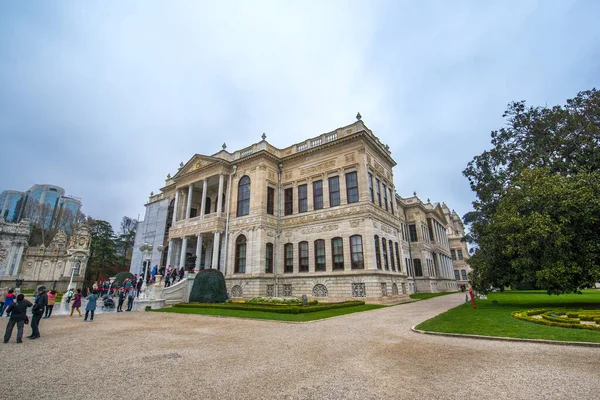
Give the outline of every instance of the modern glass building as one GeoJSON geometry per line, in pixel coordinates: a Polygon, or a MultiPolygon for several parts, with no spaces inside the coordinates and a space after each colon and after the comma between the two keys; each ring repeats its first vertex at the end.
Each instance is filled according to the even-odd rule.
{"type": "Polygon", "coordinates": [[[3,191],[0,195],[0,215],[8,222],[18,222],[24,219],[37,222],[45,228],[49,228],[52,226],[58,227],[62,220],[69,220],[75,217],[81,208],[81,200],[67,196],[63,188],[53,185],[43,184],[35,185],[25,192],[10,190],[3,191]]]}
{"type": "Polygon", "coordinates": [[[15,223],[19,221],[19,215],[23,205],[25,197],[25,193],[17,191],[11,190],[7,190],[0,193],[0,216],[7,222],[15,223]]]}

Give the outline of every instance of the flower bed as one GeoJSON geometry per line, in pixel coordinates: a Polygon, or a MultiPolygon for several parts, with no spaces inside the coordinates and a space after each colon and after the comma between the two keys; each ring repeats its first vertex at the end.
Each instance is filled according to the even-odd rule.
{"type": "Polygon", "coordinates": [[[536,309],[513,312],[512,316],[518,319],[539,324],[569,328],[592,330],[600,331],[600,310],[581,310],[577,311],[553,308],[548,309],[536,309]],[[596,322],[594,323],[582,323],[584,322],[596,322]]]}

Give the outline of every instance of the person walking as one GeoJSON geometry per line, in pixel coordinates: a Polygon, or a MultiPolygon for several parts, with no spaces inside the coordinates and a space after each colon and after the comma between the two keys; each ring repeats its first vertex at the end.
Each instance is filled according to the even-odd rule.
{"type": "Polygon", "coordinates": [[[168,272],[165,276],[164,287],[166,288],[170,286],[170,275],[168,272]]]}
{"type": "Polygon", "coordinates": [[[136,297],[139,297],[140,292],[143,285],[143,281],[141,277],[137,283],[137,286],[136,297]]]}
{"type": "Polygon", "coordinates": [[[126,312],[127,311],[132,311],[132,308],[134,300],[136,296],[136,291],[133,287],[129,290],[128,295],[128,303],[126,312]]]}
{"type": "Polygon", "coordinates": [[[17,343],[22,343],[23,330],[25,322],[27,318],[26,311],[27,313],[27,308],[33,305],[30,301],[26,300],[24,294],[19,294],[16,299],[16,303],[10,306],[10,318],[6,327],[4,338],[4,343],[8,343],[12,334],[13,329],[16,324],[17,326],[17,343]]]}
{"type": "Polygon", "coordinates": [[[32,333],[28,338],[32,340],[40,338],[39,323],[46,308],[48,301],[48,297],[45,291],[46,290],[45,286],[40,286],[37,291],[38,295],[33,305],[32,311],[33,315],[31,321],[31,325],[32,333]]]}
{"type": "Polygon", "coordinates": [[[117,312],[123,312],[122,308],[126,295],[126,290],[123,288],[122,287],[119,291],[118,296],[118,301],[117,312]]]}
{"type": "Polygon", "coordinates": [[[82,315],[81,310],[80,312],[82,294],[81,289],[77,288],[77,292],[73,300],[72,309],[70,314],[69,317],[72,317],[75,310],[77,310],[80,318],[82,315]]]}
{"type": "Polygon", "coordinates": [[[43,318],[50,318],[56,300],[57,294],[56,290],[52,290],[47,294],[48,298],[48,303],[45,310],[45,314],[43,318]]]}
{"type": "Polygon", "coordinates": [[[93,291],[91,295],[87,297],[88,303],[87,301],[85,316],[83,321],[85,322],[88,320],[88,316],[91,312],[91,317],[90,322],[93,322],[94,318],[94,312],[96,308],[96,303],[98,298],[97,291],[93,291]]]}
{"type": "MultiPolygon", "coordinates": [[[[0,313],[0,317],[4,316],[4,311],[10,306],[14,304],[15,300],[14,289],[10,288],[12,289],[9,289],[5,296],[3,305],[2,306],[0,313]]],[[[7,311],[7,317],[11,316],[10,315],[10,311],[7,311]]]]}
{"type": "Polygon", "coordinates": [[[180,271],[179,272],[179,281],[182,281],[184,277],[185,272],[184,267],[181,267],[180,271]]]}
{"type": "Polygon", "coordinates": [[[74,293],[73,289],[70,288],[67,293],[67,298],[66,303],[70,303],[71,299],[72,298],[74,293]]]}

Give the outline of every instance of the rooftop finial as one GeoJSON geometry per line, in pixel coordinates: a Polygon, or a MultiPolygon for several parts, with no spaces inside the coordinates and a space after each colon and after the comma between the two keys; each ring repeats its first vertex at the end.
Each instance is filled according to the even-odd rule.
{"type": "Polygon", "coordinates": [[[154,192],[152,191],[151,190],[150,197],[154,196],[154,192]]]}
{"type": "Polygon", "coordinates": [[[169,173],[168,172],[167,179],[171,179],[171,174],[169,173]]]}
{"type": "Polygon", "coordinates": [[[180,163],[179,169],[183,168],[184,164],[185,163],[181,162],[180,163]]]}
{"type": "Polygon", "coordinates": [[[223,143],[222,148],[224,151],[227,147],[226,143],[223,143]]]}
{"type": "Polygon", "coordinates": [[[357,121],[358,120],[361,120],[362,118],[361,114],[360,113],[359,111],[356,116],[357,121]]]}
{"type": "Polygon", "coordinates": [[[417,196],[417,192],[415,190],[413,193],[414,196],[417,196]]]}
{"type": "Polygon", "coordinates": [[[263,131],[262,137],[261,135],[263,141],[264,140],[265,140],[267,136],[266,135],[263,131]]]}
{"type": "Polygon", "coordinates": [[[430,198],[427,198],[427,202],[430,203],[431,203],[430,198]]]}

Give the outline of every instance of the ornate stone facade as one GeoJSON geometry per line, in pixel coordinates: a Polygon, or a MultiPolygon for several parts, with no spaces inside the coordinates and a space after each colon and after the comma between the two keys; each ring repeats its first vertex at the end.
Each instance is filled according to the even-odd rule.
{"type": "Polygon", "coordinates": [[[14,257],[11,264],[10,257],[3,257],[0,253],[0,261],[6,260],[0,267],[0,287],[15,287],[17,280],[22,282],[19,287],[33,289],[43,284],[48,288],[54,287],[58,290],[66,290],[73,272],[73,287],[77,286],[81,287],[84,279],[90,245],[90,234],[87,228],[81,228],[72,235],[68,244],[67,237],[61,230],[57,233],[49,246],[27,247],[27,240],[29,236],[29,225],[26,220],[18,224],[8,224],[0,221],[0,246],[5,249],[8,244],[13,250],[14,257]]]}
{"type": "MultiPolygon", "coordinates": [[[[430,219],[435,230],[433,239],[420,247],[403,237],[403,229],[417,201],[405,201],[396,194],[393,176],[394,161],[388,148],[360,121],[282,149],[270,145],[266,139],[233,153],[223,150],[210,156],[196,154],[173,175],[168,175],[163,188],[149,199],[144,225],[164,227],[164,249],[161,264],[197,271],[204,268],[217,268],[224,272],[230,294],[244,298],[269,295],[300,296],[304,294],[329,300],[362,298],[377,302],[398,301],[407,297],[409,290],[436,291],[455,290],[451,268],[446,261],[450,254],[445,235],[447,222],[436,207],[421,204],[424,224],[430,219]],[[418,256],[431,261],[430,275],[417,277],[411,274],[406,264],[412,251],[418,252],[418,256]]],[[[132,263],[131,272],[138,273],[141,266],[132,263]]],[[[155,253],[151,259],[160,259],[155,253]]]]}

